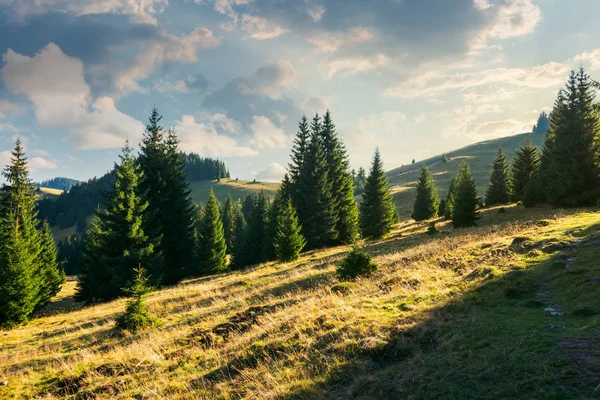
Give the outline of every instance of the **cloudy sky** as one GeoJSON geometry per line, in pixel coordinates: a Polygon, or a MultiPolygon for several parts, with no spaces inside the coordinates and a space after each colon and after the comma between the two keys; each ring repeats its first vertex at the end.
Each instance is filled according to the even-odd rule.
{"type": "Polygon", "coordinates": [[[24,139],[35,179],[63,176],[84,179],[107,172],[126,139],[137,144],[153,105],[164,115],[163,124],[177,129],[183,150],[226,160],[234,177],[270,180],[281,178],[287,159],[299,117],[330,109],[339,132],[347,146],[353,167],[366,166],[376,146],[380,147],[388,169],[481,140],[528,131],[542,110],[549,110],[570,69],[584,64],[593,77],[600,76],[600,0],[137,0],[0,0],[0,164],[5,164],[16,137],[24,139]]]}

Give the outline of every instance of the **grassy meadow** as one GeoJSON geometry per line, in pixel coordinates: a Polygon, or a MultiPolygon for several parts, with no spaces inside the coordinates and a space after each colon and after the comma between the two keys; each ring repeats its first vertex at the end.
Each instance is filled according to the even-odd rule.
{"type": "Polygon", "coordinates": [[[264,190],[272,198],[279,187],[279,183],[259,182],[223,178],[219,183],[215,180],[209,181],[199,181],[190,183],[190,188],[192,193],[192,197],[195,203],[206,203],[210,189],[214,190],[215,195],[220,202],[224,203],[228,195],[230,194],[234,201],[238,199],[244,199],[248,194],[257,195],[259,191],[264,190]]]}
{"type": "Polygon", "coordinates": [[[344,246],[306,253],[293,263],[268,263],[241,270],[191,280],[149,295],[149,311],[162,319],[163,326],[134,335],[116,331],[114,318],[124,311],[125,299],[87,307],[72,301],[76,281],[70,279],[55,300],[27,325],[0,333],[0,380],[8,383],[0,388],[0,398],[234,399],[239,398],[282,399],[316,398],[333,399],[512,398],[567,399],[597,398],[600,371],[599,330],[600,265],[598,261],[600,214],[590,210],[525,209],[515,205],[485,209],[477,227],[455,231],[444,221],[438,222],[439,233],[432,237],[426,233],[428,223],[402,222],[387,239],[364,244],[380,268],[373,277],[352,282],[338,282],[334,269],[349,248],[344,246]]]}

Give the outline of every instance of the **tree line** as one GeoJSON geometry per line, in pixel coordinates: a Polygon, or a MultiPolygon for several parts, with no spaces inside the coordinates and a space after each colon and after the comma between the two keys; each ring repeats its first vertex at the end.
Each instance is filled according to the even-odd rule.
{"type": "MultiPolygon", "coordinates": [[[[557,207],[573,207],[597,205],[600,198],[600,118],[595,100],[593,81],[582,67],[577,72],[572,70],[564,89],[560,89],[548,120],[548,127],[542,152],[532,145],[528,134],[525,144],[518,149],[511,165],[501,146],[492,165],[489,183],[484,197],[486,206],[504,204],[510,201],[521,201],[527,208],[544,203],[557,207]]],[[[446,198],[440,200],[431,174],[425,165],[420,172],[412,217],[418,221],[430,219],[439,215],[449,218],[456,227],[474,225],[478,217],[478,200],[476,187],[467,162],[463,162],[456,177],[451,181],[446,198]]],[[[544,129],[546,116],[543,112],[536,127],[544,129]]]]}

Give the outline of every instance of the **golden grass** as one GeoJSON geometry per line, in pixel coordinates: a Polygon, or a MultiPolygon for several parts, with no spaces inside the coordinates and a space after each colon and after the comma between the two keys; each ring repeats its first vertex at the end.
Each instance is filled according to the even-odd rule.
{"type": "MultiPolygon", "coordinates": [[[[0,398],[58,398],[78,395],[82,398],[108,397],[127,398],[258,398],[262,399],[321,396],[323,388],[340,379],[360,382],[360,355],[380,351],[393,330],[410,329],[430,317],[431,312],[472,290],[481,281],[464,279],[470,272],[489,266],[500,276],[512,268],[527,268],[526,262],[512,253],[502,253],[516,235],[534,235],[539,238],[554,237],[574,228],[600,223],[600,214],[535,209],[525,213],[522,208],[512,206],[503,215],[491,208],[484,213],[479,227],[454,231],[444,221],[438,224],[441,234],[433,238],[426,234],[427,223],[402,222],[388,239],[365,244],[380,268],[375,276],[348,284],[345,293],[330,290],[337,283],[335,267],[350,247],[344,246],[306,253],[294,263],[268,263],[246,269],[193,280],[151,294],[148,300],[149,311],[163,320],[162,327],[134,335],[118,333],[114,327],[115,316],[124,311],[125,299],[87,307],[71,302],[76,282],[69,280],[59,295],[43,314],[25,326],[0,333],[0,381],[8,379],[8,385],[0,388],[0,398]],[[270,306],[247,331],[221,335],[210,333],[217,326],[254,306],[270,306]],[[550,225],[541,228],[533,223],[541,218],[552,220],[550,225]],[[490,258],[493,249],[503,255],[490,258]]],[[[345,398],[346,388],[333,386],[328,389],[330,397],[345,398]]]]}

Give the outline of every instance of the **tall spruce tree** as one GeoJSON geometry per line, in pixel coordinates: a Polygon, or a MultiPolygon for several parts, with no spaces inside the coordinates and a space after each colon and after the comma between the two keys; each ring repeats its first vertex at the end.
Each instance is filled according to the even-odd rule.
{"type": "Polygon", "coordinates": [[[142,175],[133,155],[133,151],[127,143],[120,156],[120,163],[115,165],[115,179],[113,190],[105,195],[104,210],[98,212],[87,234],[84,253],[83,273],[78,283],[77,298],[87,302],[106,301],[125,294],[124,290],[131,286],[134,278],[134,269],[141,265],[155,265],[162,255],[156,250],[158,240],[147,236],[144,231],[143,218],[149,204],[140,197],[139,186],[142,175]]]}
{"type": "Polygon", "coordinates": [[[240,268],[245,266],[244,251],[244,245],[247,228],[246,220],[243,213],[241,203],[235,208],[235,235],[233,245],[232,254],[230,265],[234,268],[240,268]]]}
{"type": "Polygon", "coordinates": [[[423,166],[420,171],[420,175],[417,182],[416,195],[412,213],[411,216],[415,221],[421,221],[433,218],[437,216],[440,202],[437,190],[432,175],[426,166],[423,166]]]}
{"type": "Polygon", "coordinates": [[[209,195],[205,211],[200,224],[199,237],[199,244],[198,248],[199,252],[199,259],[201,267],[205,272],[217,272],[226,269],[227,265],[227,261],[226,252],[227,248],[222,221],[220,213],[220,207],[212,189],[211,188],[209,195]]]}
{"type": "Polygon", "coordinates": [[[578,72],[572,71],[564,90],[560,91],[551,114],[550,123],[550,129],[547,133],[545,147],[542,157],[541,172],[541,185],[544,189],[544,193],[547,200],[552,206],[563,206],[570,207],[597,204],[600,195],[599,184],[600,173],[598,143],[600,139],[600,121],[593,102],[595,95],[591,80],[582,67],[578,72]]]}
{"type": "Polygon", "coordinates": [[[358,211],[354,197],[354,184],[352,176],[349,170],[349,160],[344,146],[337,134],[329,110],[324,114],[321,134],[325,157],[327,161],[327,173],[328,179],[331,183],[331,188],[332,200],[335,223],[335,233],[338,241],[342,243],[349,243],[353,242],[358,234],[358,211]]]}
{"type": "Polygon", "coordinates": [[[244,217],[247,221],[249,220],[252,213],[252,211],[254,207],[256,199],[254,195],[248,194],[244,199],[243,203],[242,204],[242,210],[244,217]]]}
{"type": "Polygon", "coordinates": [[[281,209],[285,206],[286,200],[281,189],[276,192],[275,197],[269,206],[267,214],[267,220],[265,230],[265,237],[263,243],[263,250],[262,261],[274,260],[277,256],[274,245],[278,224],[278,217],[281,213],[281,209]]]}
{"type": "Polygon", "coordinates": [[[37,298],[37,309],[39,309],[58,293],[65,279],[64,273],[59,267],[57,260],[57,247],[52,235],[50,227],[47,221],[44,220],[40,234],[40,241],[41,249],[39,258],[40,266],[39,277],[41,281],[40,288],[37,298]]]}
{"type": "Polygon", "coordinates": [[[486,205],[505,204],[510,200],[511,194],[511,181],[509,165],[506,156],[501,148],[499,146],[496,157],[492,165],[492,171],[490,177],[490,181],[487,188],[485,197],[486,205]]]}
{"type": "Polygon", "coordinates": [[[53,239],[37,229],[39,222],[35,205],[34,187],[29,177],[27,161],[21,141],[17,140],[9,165],[4,169],[3,174],[6,182],[0,191],[0,305],[0,327],[8,328],[26,322],[34,311],[42,307],[58,289],[60,282],[54,281],[60,274],[57,270],[56,260],[52,261],[49,247],[44,246],[53,239]]]}
{"type": "Polygon", "coordinates": [[[306,242],[302,235],[301,230],[295,209],[289,197],[282,206],[278,207],[277,224],[276,231],[274,237],[274,245],[276,256],[279,261],[289,261],[297,259],[300,253],[304,247],[306,242]]]}
{"type": "Polygon", "coordinates": [[[452,213],[454,206],[454,201],[456,196],[457,186],[457,176],[452,178],[450,182],[446,199],[446,203],[444,209],[444,217],[448,219],[452,219],[452,213]]]}
{"type": "Polygon", "coordinates": [[[225,203],[221,212],[223,224],[223,228],[227,247],[227,253],[231,253],[233,247],[235,236],[235,205],[231,196],[229,194],[226,199],[225,203]]]}
{"type": "Polygon", "coordinates": [[[337,238],[335,227],[336,223],[332,193],[332,184],[329,178],[327,160],[324,153],[321,135],[322,126],[320,118],[317,114],[311,124],[311,139],[300,172],[298,211],[303,230],[307,243],[307,247],[311,249],[322,247],[334,243],[337,238]]]}
{"type": "Polygon", "coordinates": [[[256,200],[248,221],[246,231],[244,235],[244,240],[242,253],[235,256],[240,257],[240,266],[244,266],[258,263],[263,260],[263,252],[266,234],[267,219],[269,203],[265,190],[261,190],[256,200]]]}
{"type": "Polygon", "coordinates": [[[455,188],[455,192],[453,196],[453,203],[451,216],[453,225],[455,227],[465,227],[474,225],[480,214],[476,211],[477,203],[477,190],[469,166],[464,160],[461,165],[456,179],[455,188]]]}
{"type": "Polygon", "coordinates": [[[359,212],[359,218],[361,234],[364,238],[381,238],[390,232],[397,219],[391,192],[387,178],[384,171],[379,149],[377,149],[373,157],[372,163],[363,194],[359,212]]]}
{"type": "Polygon", "coordinates": [[[299,123],[299,127],[293,145],[291,152],[291,162],[288,166],[289,174],[289,188],[292,199],[297,209],[302,210],[300,187],[301,175],[303,171],[305,159],[307,154],[311,136],[310,132],[308,119],[304,115],[299,123]]]}
{"type": "Polygon", "coordinates": [[[537,147],[532,145],[532,144],[528,133],[525,145],[520,147],[516,150],[515,158],[512,163],[512,177],[513,199],[516,201],[522,201],[525,195],[526,188],[530,180],[536,178],[538,173],[540,162],[540,156],[537,147]]]}

